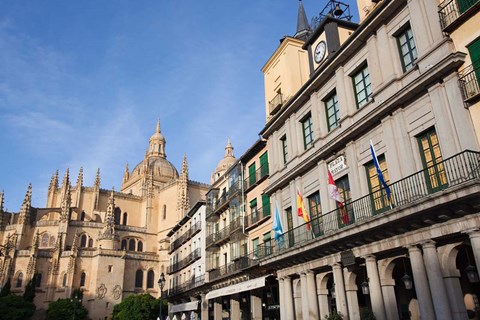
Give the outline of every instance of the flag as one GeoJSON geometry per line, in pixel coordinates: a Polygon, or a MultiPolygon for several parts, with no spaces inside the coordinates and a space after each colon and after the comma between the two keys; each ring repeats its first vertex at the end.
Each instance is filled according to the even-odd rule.
{"type": "Polygon", "coordinates": [[[370,149],[372,156],[374,164],[378,177],[379,180],[382,186],[384,187],[387,194],[387,197],[390,202],[390,200],[391,192],[389,187],[385,181],[384,177],[379,165],[377,156],[376,155],[372,142],[370,140],[370,149]]]}
{"type": "Polygon", "coordinates": [[[341,216],[341,221],[344,225],[349,223],[349,217],[346,208],[344,207],[343,200],[339,192],[332,175],[330,171],[328,169],[328,187],[327,185],[329,196],[331,199],[335,200],[340,210],[341,216]]]}
{"type": "Polygon", "coordinates": [[[309,216],[304,204],[302,195],[301,195],[299,190],[297,186],[297,212],[298,216],[302,217],[306,223],[306,227],[308,231],[309,230],[311,229],[310,220],[309,216]]]}
{"type": "Polygon", "coordinates": [[[277,202],[275,208],[275,209],[272,226],[272,229],[274,233],[274,239],[277,241],[283,241],[283,229],[279,212],[278,206],[277,202]]]}

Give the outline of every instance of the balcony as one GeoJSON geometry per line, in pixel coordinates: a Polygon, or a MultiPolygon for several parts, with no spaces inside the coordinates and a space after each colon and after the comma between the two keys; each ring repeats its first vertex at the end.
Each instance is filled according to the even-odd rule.
{"type": "Polygon", "coordinates": [[[251,212],[247,217],[246,215],[245,229],[248,230],[255,227],[256,226],[267,220],[271,215],[270,209],[270,205],[267,206],[262,208],[251,208],[251,212]]]}
{"type": "Polygon", "coordinates": [[[463,69],[459,74],[459,82],[463,92],[464,96],[466,102],[468,102],[479,96],[480,92],[479,80],[480,72],[480,64],[479,62],[477,68],[473,64],[463,69]]]}
{"type": "Polygon", "coordinates": [[[193,289],[203,285],[205,282],[204,275],[203,275],[195,277],[191,277],[189,281],[182,283],[182,284],[169,289],[168,292],[167,296],[170,297],[184,293],[185,293],[193,289]]]}
{"type": "Polygon", "coordinates": [[[234,235],[240,231],[243,231],[243,216],[239,216],[234,219],[230,224],[219,231],[215,232],[206,236],[206,244],[207,250],[213,246],[219,246],[224,243],[228,241],[232,235],[234,235]]]}
{"type": "Polygon", "coordinates": [[[201,222],[199,221],[194,224],[194,225],[178,238],[171,243],[169,253],[170,253],[179,248],[179,247],[190,239],[201,230],[201,222]]]}
{"type": "MultiPolygon", "coordinates": [[[[292,252],[300,246],[310,246],[302,251],[302,260],[310,254],[314,257],[319,257],[343,250],[354,243],[358,245],[368,243],[432,225],[437,222],[441,222],[474,212],[476,207],[480,207],[480,152],[464,151],[435,165],[411,175],[390,185],[391,195],[391,201],[387,200],[384,189],[369,194],[352,202],[346,203],[342,209],[335,209],[311,220],[310,224],[303,224],[286,232],[277,240],[268,245],[260,245],[258,251],[258,259],[263,259],[292,252]],[[343,227],[346,231],[342,232],[343,227]]],[[[285,263],[292,263],[292,256],[286,255],[285,263]]],[[[280,259],[273,259],[270,263],[280,264],[280,259]]]]}
{"type": "Polygon", "coordinates": [[[254,175],[251,175],[245,179],[245,192],[247,192],[251,190],[251,189],[259,184],[268,177],[269,173],[269,168],[267,163],[255,171],[254,175]]]}
{"type": "Polygon", "coordinates": [[[211,270],[209,273],[209,281],[213,281],[221,279],[241,272],[246,269],[258,264],[259,261],[256,255],[255,256],[253,252],[241,257],[234,261],[215,269],[211,270]]]}
{"type": "Polygon", "coordinates": [[[444,0],[439,6],[439,11],[438,11],[442,28],[444,31],[448,32],[452,30],[461,23],[465,19],[457,19],[461,16],[467,18],[475,12],[475,9],[470,8],[479,8],[480,4],[479,0],[444,0]]]}
{"type": "Polygon", "coordinates": [[[169,274],[171,274],[181,270],[189,265],[201,257],[201,252],[200,248],[197,248],[188,255],[188,256],[181,260],[169,266],[168,265],[167,272],[169,274]]]}
{"type": "Polygon", "coordinates": [[[269,114],[273,116],[274,115],[279,111],[283,104],[283,95],[280,93],[278,93],[269,103],[269,114]]]}

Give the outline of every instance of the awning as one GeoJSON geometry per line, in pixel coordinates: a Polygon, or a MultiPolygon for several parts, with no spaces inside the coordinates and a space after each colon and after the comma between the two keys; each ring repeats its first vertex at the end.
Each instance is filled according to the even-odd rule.
{"type": "Polygon", "coordinates": [[[245,291],[251,290],[265,286],[265,279],[267,276],[262,277],[250,280],[233,285],[226,287],[210,291],[206,295],[206,300],[212,299],[218,297],[225,296],[245,291]]]}
{"type": "Polygon", "coordinates": [[[173,305],[170,310],[171,313],[176,313],[180,312],[196,310],[198,306],[199,301],[191,301],[193,302],[189,302],[181,304],[173,305]]]}

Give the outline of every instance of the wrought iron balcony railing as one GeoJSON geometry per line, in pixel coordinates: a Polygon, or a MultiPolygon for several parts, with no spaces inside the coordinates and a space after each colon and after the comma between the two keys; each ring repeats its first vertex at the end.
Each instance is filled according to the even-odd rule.
{"type": "Polygon", "coordinates": [[[470,99],[480,94],[479,78],[480,76],[480,60],[475,66],[473,64],[463,69],[459,74],[459,82],[463,92],[465,100],[470,99]]]}
{"type": "Polygon", "coordinates": [[[255,171],[254,175],[251,175],[245,179],[245,191],[248,191],[253,187],[257,185],[265,179],[269,174],[269,170],[268,163],[265,164],[255,171]]]}
{"type": "Polygon", "coordinates": [[[171,243],[170,248],[170,253],[177,249],[178,248],[183,244],[190,239],[197,233],[201,230],[201,222],[199,221],[193,225],[183,234],[178,238],[171,243]]]}
{"type": "Polygon", "coordinates": [[[241,257],[236,260],[212,270],[209,273],[209,280],[212,281],[227,277],[256,265],[260,261],[253,251],[252,253],[241,257]]]}
{"type": "Polygon", "coordinates": [[[450,25],[456,20],[465,12],[476,4],[480,0],[444,0],[439,6],[439,15],[442,28],[443,30],[450,25]]]}
{"type": "Polygon", "coordinates": [[[188,256],[181,260],[167,267],[167,273],[170,274],[178,271],[184,268],[201,257],[201,252],[200,248],[197,248],[188,255],[188,256]]]}
{"type": "Polygon", "coordinates": [[[276,114],[279,110],[283,104],[283,95],[280,93],[278,93],[269,103],[269,114],[272,115],[276,114]]]}
{"type": "Polygon", "coordinates": [[[188,291],[192,289],[196,288],[204,284],[205,283],[205,279],[204,275],[200,275],[202,276],[192,277],[187,281],[168,290],[168,296],[172,296],[187,292],[188,291]]]}
{"type": "Polygon", "coordinates": [[[238,216],[232,221],[231,221],[229,225],[218,231],[211,234],[207,235],[206,240],[206,246],[207,248],[213,245],[218,245],[228,240],[232,234],[240,230],[242,230],[243,224],[242,225],[243,220],[243,216],[238,216]]]}
{"type": "Polygon", "coordinates": [[[391,195],[390,201],[388,200],[384,189],[369,194],[359,199],[348,203],[341,209],[336,209],[311,220],[309,228],[305,223],[285,232],[278,240],[267,245],[260,245],[257,251],[260,259],[265,258],[272,254],[278,254],[290,251],[299,244],[303,244],[312,240],[317,241],[336,232],[343,227],[360,224],[365,220],[381,216],[390,211],[418,200],[424,199],[436,192],[455,187],[463,183],[476,179],[480,179],[480,152],[464,151],[435,165],[411,175],[390,185],[391,195]]]}
{"type": "Polygon", "coordinates": [[[245,226],[246,228],[250,228],[254,226],[260,222],[261,221],[263,221],[269,217],[270,217],[271,213],[270,205],[269,205],[262,208],[250,208],[251,213],[250,214],[246,216],[246,221],[245,226]]]}

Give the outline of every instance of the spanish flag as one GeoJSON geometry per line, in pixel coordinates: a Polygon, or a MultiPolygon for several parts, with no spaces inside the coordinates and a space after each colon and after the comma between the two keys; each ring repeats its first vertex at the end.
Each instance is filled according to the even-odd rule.
{"type": "Polygon", "coordinates": [[[298,216],[302,217],[304,220],[305,221],[307,230],[311,230],[310,220],[309,215],[305,207],[303,200],[303,198],[297,186],[297,212],[298,216]]]}

